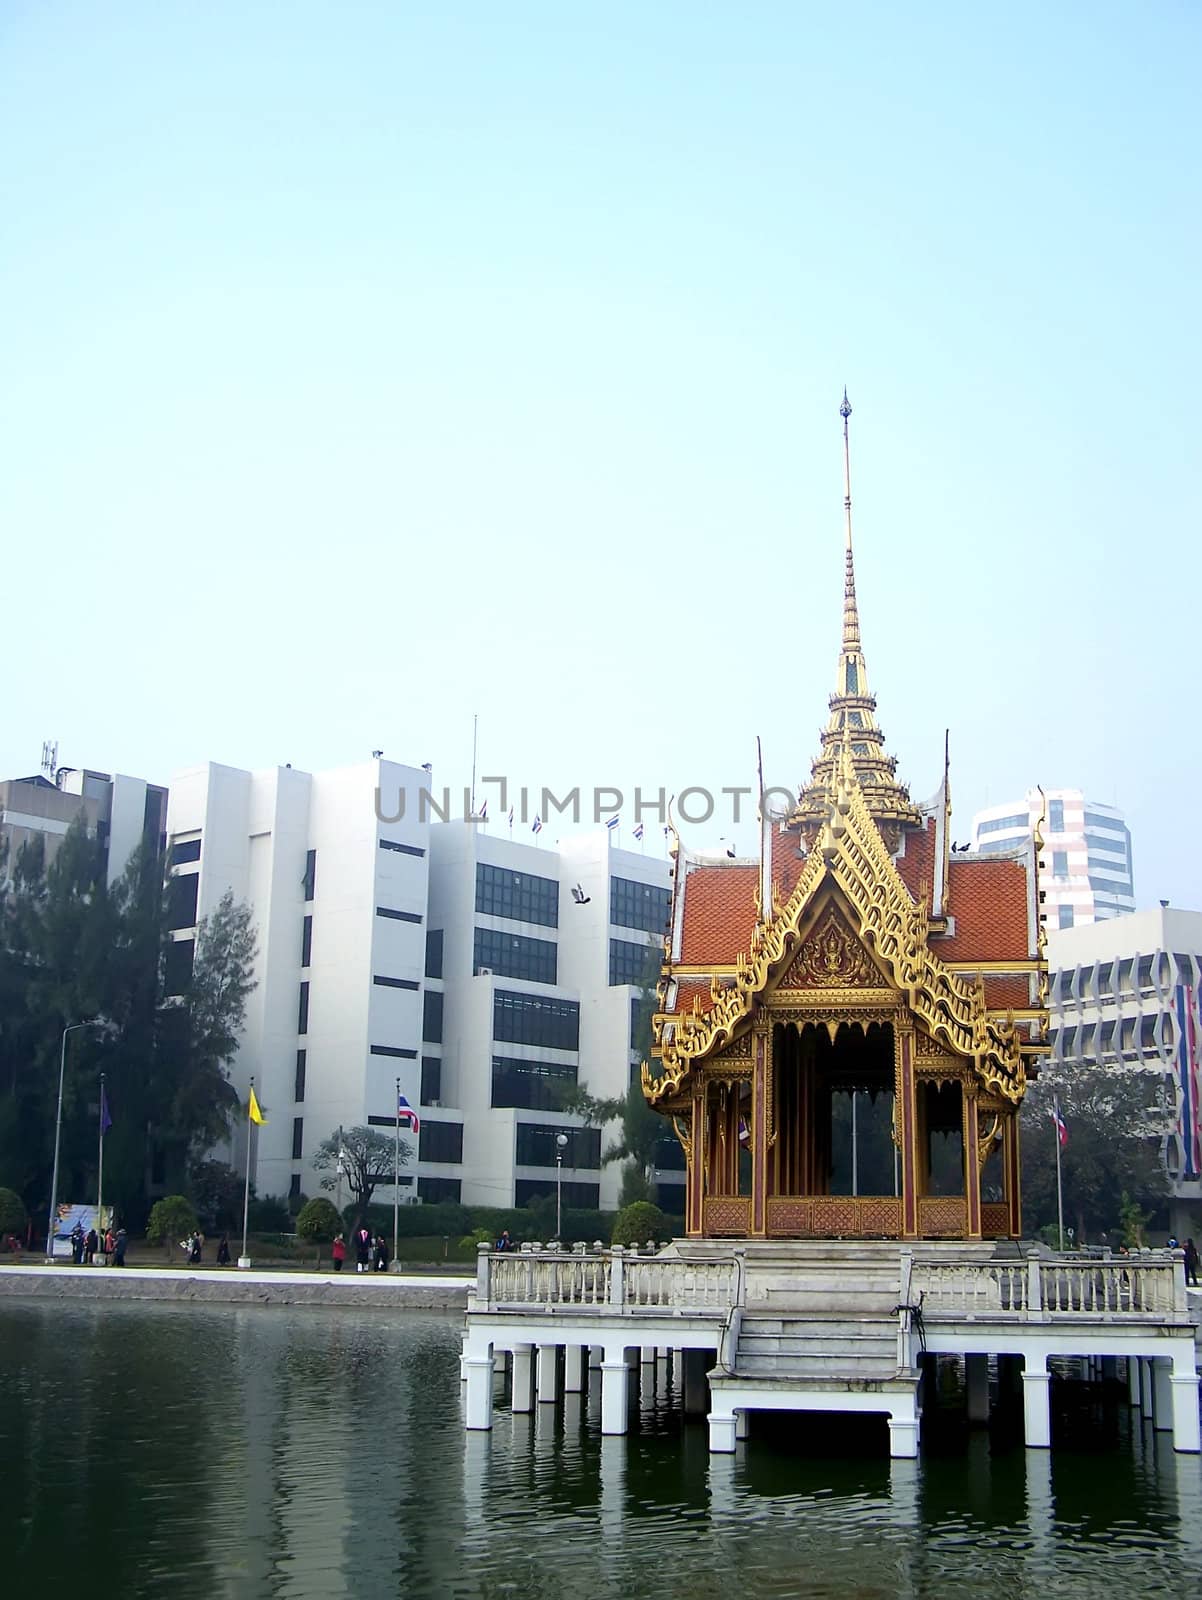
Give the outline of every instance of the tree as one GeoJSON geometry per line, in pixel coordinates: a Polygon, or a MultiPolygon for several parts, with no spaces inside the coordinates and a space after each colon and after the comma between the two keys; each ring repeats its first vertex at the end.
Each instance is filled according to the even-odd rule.
{"type": "Polygon", "coordinates": [[[1122,1199],[1125,1193],[1132,1205],[1152,1210],[1162,1206],[1169,1187],[1159,1147],[1172,1114],[1166,1105],[1162,1075],[1124,1067],[1108,1068],[1074,1063],[1057,1071],[1049,1065],[1028,1091],[1021,1115],[1022,1185],[1025,1229],[1032,1234],[1056,1221],[1056,1129],[1050,1113],[1056,1097],[1069,1135],[1060,1155],[1066,1226],[1073,1226],[1078,1244],[1123,1228],[1122,1199]]]}
{"type": "Polygon", "coordinates": [[[195,1213],[189,1200],[181,1195],[171,1195],[156,1201],[151,1210],[148,1222],[146,1236],[150,1243],[166,1243],[168,1260],[173,1259],[173,1249],[176,1242],[194,1231],[197,1225],[195,1213]]]}
{"type": "Polygon", "coordinates": [[[240,1224],[244,1193],[244,1181],[229,1164],[212,1159],[196,1161],[191,1167],[188,1190],[198,1215],[210,1229],[228,1230],[240,1224]]]}
{"type": "Polygon", "coordinates": [[[667,1225],[663,1212],[655,1205],[642,1201],[628,1206],[618,1213],[614,1223],[611,1239],[612,1244],[628,1246],[659,1237],[666,1231],[667,1225]]]}
{"type": "Polygon", "coordinates": [[[20,1235],[24,1230],[27,1218],[24,1205],[19,1195],[9,1188],[0,1188],[0,1235],[11,1234],[20,1235]]]}
{"type": "Polygon", "coordinates": [[[361,1215],[366,1211],[376,1187],[393,1182],[395,1164],[403,1168],[409,1164],[410,1152],[407,1142],[400,1142],[398,1151],[394,1135],[366,1126],[356,1126],[339,1134],[335,1133],[322,1141],[313,1159],[313,1166],[328,1173],[321,1181],[321,1188],[335,1192],[339,1182],[338,1172],[339,1164],[353,1202],[361,1215]]]}
{"type": "Polygon", "coordinates": [[[334,1205],[324,1197],[315,1197],[305,1203],[296,1218],[296,1232],[299,1237],[318,1244],[317,1262],[319,1266],[321,1257],[320,1243],[330,1241],[342,1230],[343,1222],[334,1205]]]}

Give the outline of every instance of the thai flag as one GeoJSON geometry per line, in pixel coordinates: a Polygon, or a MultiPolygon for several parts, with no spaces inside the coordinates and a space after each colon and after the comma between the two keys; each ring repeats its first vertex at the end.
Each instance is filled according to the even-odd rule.
{"type": "Polygon", "coordinates": [[[411,1106],[404,1094],[398,1092],[397,1101],[397,1117],[399,1122],[406,1122],[413,1133],[418,1133],[420,1129],[420,1118],[418,1114],[411,1106]]]}
{"type": "Polygon", "coordinates": [[[738,1131],[738,1140],[741,1145],[746,1146],[750,1145],[750,1129],[745,1119],[741,1117],[739,1120],[738,1131]]]}
{"type": "Polygon", "coordinates": [[[607,830],[612,832],[618,828],[620,824],[620,815],[614,815],[607,820],[606,825],[607,830]]]}
{"type": "Polygon", "coordinates": [[[1068,1133],[1066,1124],[1060,1110],[1057,1098],[1053,1104],[1051,1115],[1056,1128],[1059,1144],[1062,1149],[1066,1147],[1068,1142],[1068,1133]]]}
{"type": "Polygon", "coordinates": [[[514,808],[511,806],[508,813],[508,825],[510,832],[512,830],[514,819],[514,808]]]}
{"type": "Polygon", "coordinates": [[[482,802],[478,814],[478,819],[483,822],[487,822],[488,802],[486,797],[482,802]]]}
{"type": "Polygon", "coordinates": [[[635,824],[633,831],[633,837],[637,840],[641,841],[644,836],[644,826],[641,821],[635,824]]]}
{"type": "Polygon", "coordinates": [[[536,835],[542,830],[543,824],[540,816],[537,814],[532,824],[532,832],[536,835]]]}

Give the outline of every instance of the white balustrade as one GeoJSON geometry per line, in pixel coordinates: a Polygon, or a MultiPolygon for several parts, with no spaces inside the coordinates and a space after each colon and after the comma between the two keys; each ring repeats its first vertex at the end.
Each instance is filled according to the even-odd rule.
{"type": "Polygon", "coordinates": [[[1117,1317],[1175,1318],[1185,1314],[1177,1278],[1182,1276],[1173,1260],[1042,1258],[1034,1255],[1024,1262],[915,1262],[911,1292],[922,1295],[924,1316],[937,1318],[941,1315],[982,1319],[1001,1313],[1061,1319],[1074,1316],[1111,1319],[1117,1317]]]}
{"type": "Polygon", "coordinates": [[[735,1258],[695,1263],[660,1257],[640,1257],[617,1248],[600,1254],[561,1254],[527,1251],[511,1255],[493,1252],[481,1246],[475,1301],[475,1310],[523,1306],[596,1308],[625,1313],[639,1308],[726,1311],[741,1297],[741,1267],[735,1258]]]}

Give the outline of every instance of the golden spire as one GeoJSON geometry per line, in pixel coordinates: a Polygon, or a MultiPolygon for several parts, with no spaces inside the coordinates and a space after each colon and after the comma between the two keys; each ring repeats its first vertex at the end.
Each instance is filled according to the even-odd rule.
{"type": "Polygon", "coordinates": [[[847,746],[855,776],[876,819],[893,823],[919,822],[920,812],[910,801],[908,791],[895,780],[896,760],[885,753],[882,734],[875,717],[876,701],[869,688],[863,653],[855,585],[851,506],[849,420],[852,410],[845,387],[839,413],[843,422],[844,462],[845,563],[842,635],[836,688],[829,701],[830,715],[822,739],[822,749],[812,766],[810,783],[803,789],[789,825],[802,828],[817,824],[825,815],[837,783],[837,760],[841,747],[847,746]]]}

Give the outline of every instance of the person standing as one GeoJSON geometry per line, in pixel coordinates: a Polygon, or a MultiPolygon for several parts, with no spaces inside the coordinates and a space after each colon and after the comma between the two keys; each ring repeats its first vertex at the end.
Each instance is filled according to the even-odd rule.
{"type": "Polygon", "coordinates": [[[343,1264],[346,1258],[347,1248],[343,1234],[339,1232],[333,1240],[331,1249],[334,1272],[341,1272],[343,1264]]]}
{"type": "Polygon", "coordinates": [[[368,1271],[372,1244],[372,1238],[370,1232],[365,1224],[361,1222],[355,1234],[355,1242],[357,1273],[368,1271]]]}
{"type": "Polygon", "coordinates": [[[376,1236],[374,1265],[376,1271],[387,1272],[390,1259],[388,1245],[384,1235],[381,1233],[376,1236]]]}
{"type": "Polygon", "coordinates": [[[84,1241],[84,1260],[86,1264],[93,1265],[99,1242],[97,1233],[94,1228],[89,1228],[84,1241]]]}
{"type": "Polygon", "coordinates": [[[1193,1238],[1190,1237],[1186,1239],[1184,1261],[1185,1279],[1187,1286],[1198,1286],[1199,1256],[1199,1251],[1193,1238]]]}
{"type": "Polygon", "coordinates": [[[231,1260],[228,1234],[223,1231],[219,1243],[216,1258],[217,1266],[228,1266],[231,1260]]]}
{"type": "Polygon", "coordinates": [[[84,1250],[84,1233],[81,1223],[77,1220],[71,1234],[72,1263],[78,1265],[82,1263],[84,1250]]]}
{"type": "Polygon", "coordinates": [[[127,1244],[127,1236],[125,1228],[119,1227],[113,1240],[113,1264],[118,1267],[124,1267],[127,1244]]]}

